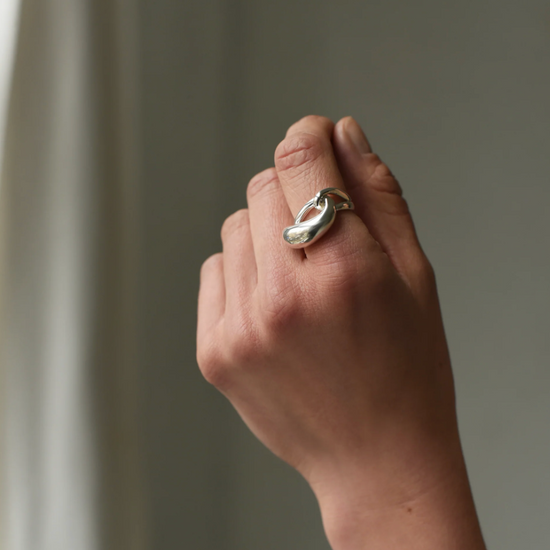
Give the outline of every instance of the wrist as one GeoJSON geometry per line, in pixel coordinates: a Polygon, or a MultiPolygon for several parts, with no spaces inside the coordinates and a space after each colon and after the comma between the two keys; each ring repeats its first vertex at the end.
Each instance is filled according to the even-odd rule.
{"type": "Polygon", "coordinates": [[[382,456],[378,463],[371,460],[361,464],[353,460],[335,469],[319,483],[311,484],[319,502],[326,534],[333,550],[442,550],[485,550],[460,444],[458,438],[454,446],[424,448],[422,453],[413,454],[411,449],[403,449],[404,461],[400,464],[382,456]]]}

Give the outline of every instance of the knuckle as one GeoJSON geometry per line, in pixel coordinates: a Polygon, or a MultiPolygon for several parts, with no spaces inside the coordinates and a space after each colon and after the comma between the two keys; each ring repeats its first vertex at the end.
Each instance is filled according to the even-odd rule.
{"type": "Polygon", "coordinates": [[[364,286],[366,274],[368,273],[368,268],[365,264],[364,259],[354,256],[343,256],[336,262],[332,262],[321,271],[319,280],[325,295],[334,297],[338,301],[347,300],[354,300],[361,291],[364,286]]]}
{"type": "Polygon", "coordinates": [[[218,252],[208,257],[202,264],[200,269],[201,277],[205,273],[213,269],[217,269],[220,264],[223,264],[223,252],[218,252]]]}
{"type": "Polygon", "coordinates": [[[380,262],[372,257],[366,257],[342,263],[332,270],[332,279],[330,283],[330,294],[325,291],[327,295],[332,295],[333,307],[342,307],[347,310],[356,308],[358,303],[362,303],[366,299],[370,302],[386,295],[388,288],[392,287],[393,281],[392,272],[385,267],[385,263],[380,262]]]}
{"type": "Polygon", "coordinates": [[[422,252],[409,268],[411,281],[420,293],[420,295],[428,298],[437,296],[437,284],[435,271],[431,263],[423,252],[422,252]]]}
{"type": "Polygon", "coordinates": [[[397,181],[389,171],[385,165],[381,164],[379,169],[374,172],[370,177],[368,181],[368,189],[371,194],[376,194],[376,200],[372,200],[371,203],[376,209],[386,214],[393,216],[408,216],[410,219],[410,212],[407,201],[402,195],[402,191],[397,181]]]}
{"type": "Polygon", "coordinates": [[[274,346],[280,346],[281,341],[288,335],[296,331],[304,317],[306,312],[299,301],[293,301],[287,298],[273,297],[267,303],[262,315],[262,323],[261,325],[265,341],[270,349],[274,346]]]}
{"type": "Polygon", "coordinates": [[[436,285],[436,276],[435,271],[431,263],[423,253],[421,259],[418,263],[418,267],[417,270],[419,277],[424,283],[429,288],[435,289],[436,285]]]}
{"type": "Polygon", "coordinates": [[[317,159],[325,152],[325,147],[320,137],[306,132],[298,132],[284,139],[277,147],[275,154],[275,161],[279,172],[292,171],[300,172],[317,159]]]}
{"type": "Polygon", "coordinates": [[[221,235],[222,239],[226,238],[243,227],[249,224],[249,217],[247,209],[240,209],[235,212],[226,218],[222,225],[221,231],[221,235]]]}
{"type": "Polygon", "coordinates": [[[295,278],[287,274],[275,271],[270,275],[268,283],[263,288],[263,292],[261,298],[262,324],[265,331],[272,336],[277,336],[287,331],[292,331],[300,321],[304,314],[303,300],[299,298],[308,292],[304,289],[298,293],[295,278]]]}
{"type": "Polygon", "coordinates": [[[254,325],[246,315],[238,315],[230,318],[226,318],[225,327],[216,337],[202,343],[197,348],[197,361],[202,374],[206,381],[221,390],[228,390],[236,381],[240,373],[249,371],[261,358],[262,350],[261,343],[254,325]],[[220,336],[223,336],[223,347],[219,346],[220,336]]]}
{"type": "Polygon", "coordinates": [[[337,303],[348,304],[353,304],[370,289],[379,287],[387,275],[380,267],[380,263],[377,259],[380,253],[379,246],[375,240],[363,242],[359,241],[354,244],[337,247],[334,251],[330,250],[320,258],[316,258],[315,267],[317,268],[318,292],[329,299],[337,303]]]}
{"type": "Polygon", "coordinates": [[[337,228],[331,229],[332,233],[324,237],[325,241],[319,254],[315,254],[312,258],[315,268],[319,268],[321,278],[325,277],[330,281],[340,281],[343,277],[350,278],[360,278],[365,272],[371,268],[372,259],[378,252],[379,246],[374,239],[370,236],[367,227],[351,212],[349,215],[340,219],[337,228]]]}
{"type": "Polygon", "coordinates": [[[259,347],[254,343],[243,338],[239,338],[231,341],[228,346],[227,352],[229,365],[233,372],[238,370],[242,370],[255,364],[260,356],[259,347]]]}
{"type": "Polygon", "coordinates": [[[376,208],[386,214],[392,216],[405,217],[409,218],[409,224],[413,224],[407,201],[401,196],[397,194],[389,193],[384,196],[383,200],[378,200],[376,208]]]}
{"type": "Polygon", "coordinates": [[[278,182],[277,172],[275,168],[272,167],[265,170],[254,176],[249,182],[247,189],[247,198],[250,199],[255,197],[259,194],[273,187],[276,182],[278,182]]]}
{"type": "Polygon", "coordinates": [[[226,389],[228,386],[227,368],[226,370],[222,365],[218,364],[209,364],[202,368],[203,378],[210,384],[215,387],[219,389],[226,389]]]}
{"type": "Polygon", "coordinates": [[[368,158],[368,163],[370,167],[368,179],[370,186],[374,189],[383,192],[400,196],[402,196],[402,189],[397,180],[386,163],[384,163],[376,153],[369,153],[368,158]]]}
{"type": "Polygon", "coordinates": [[[233,320],[228,327],[227,333],[226,358],[230,369],[234,372],[255,364],[261,355],[261,348],[257,332],[251,323],[243,321],[233,320]]]}
{"type": "Polygon", "coordinates": [[[310,127],[313,126],[317,126],[321,128],[325,128],[332,129],[334,123],[328,118],[324,116],[310,114],[303,117],[299,120],[290,126],[287,132],[287,135],[292,131],[304,126],[310,127]]]}
{"type": "Polygon", "coordinates": [[[205,380],[214,386],[219,388],[227,386],[227,370],[216,349],[211,343],[210,345],[204,344],[197,347],[197,353],[196,357],[199,368],[205,380]]]}

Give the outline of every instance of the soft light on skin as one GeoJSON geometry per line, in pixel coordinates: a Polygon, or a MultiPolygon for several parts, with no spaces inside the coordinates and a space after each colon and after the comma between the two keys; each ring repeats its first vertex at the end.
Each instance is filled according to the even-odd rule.
{"type": "Polygon", "coordinates": [[[458,433],[453,378],[433,270],[420,245],[400,184],[370,146],[359,125],[349,116],[335,124],[324,117],[308,116],[291,126],[275,152],[275,165],[252,179],[247,189],[248,208],[231,215],[222,226],[223,252],[210,257],[202,266],[197,331],[197,359],[204,377],[226,395],[249,428],[271,451],[297,469],[309,483],[318,499],[327,536],[334,550],[481,550],[485,549],[470,488],[458,433]],[[281,229],[291,226],[297,213],[321,188],[333,187],[349,193],[356,209],[336,218],[333,225],[318,241],[303,249],[293,249],[281,238],[281,229]]]}

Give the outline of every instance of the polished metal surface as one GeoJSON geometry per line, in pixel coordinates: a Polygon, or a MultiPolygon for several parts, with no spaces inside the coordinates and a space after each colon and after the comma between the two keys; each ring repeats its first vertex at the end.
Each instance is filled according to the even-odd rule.
{"type": "Polygon", "coordinates": [[[343,210],[354,209],[354,206],[349,195],[343,191],[337,188],[325,188],[318,192],[313,199],[315,207],[319,209],[320,200],[324,197],[330,194],[336,195],[343,199],[343,201],[335,204],[336,210],[343,210]]]}
{"type": "Polygon", "coordinates": [[[354,209],[354,205],[349,196],[344,192],[336,188],[325,188],[317,193],[314,198],[308,201],[298,213],[295,219],[295,224],[284,229],[283,233],[283,237],[287,244],[293,248],[303,248],[312,244],[320,238],[331,226],[334,222],[337,210],[350,210],[354,209]],[[314,208],[322,212],[309,220],[302,221],[305,215],[314,208]],[[329,196],[330,193],[344,199],[344,201],[337,203],[329,196]]]}

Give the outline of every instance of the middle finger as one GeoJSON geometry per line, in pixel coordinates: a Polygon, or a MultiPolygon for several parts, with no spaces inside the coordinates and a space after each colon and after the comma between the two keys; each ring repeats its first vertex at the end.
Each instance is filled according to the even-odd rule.
{"type": "Polygon", "coordinates": [[[293,216],[295,216],[305,203],[312,198],[322,188],[335,187],[345,191],[345,186],[336,161],[331,142],[334,123],[327,118],[318,116],[307,116],[298,121],[289,128],[285,138],[278,146],[275,153],[275,163],[281,184],[293,216]]]}
{"type": "MultiPolygon", "coordinates": [[[[275,163],[281,186],[293,216],[322,189],[332,187],[345,191],[345,185],[336,160],[331,140],[334,124],[328,118],[317,116],[307,116],[290,127],[285,138],[278,146],[275,153],[275,163]]],[[[340,213],[332,229],[316,243],[304,250],[307,258],[317,257],[321,261],[337,261],[345,255],[353,254],[365,247],[370,236],[365,224],[354,212],[340,213]]]]}

